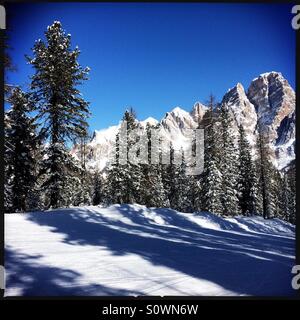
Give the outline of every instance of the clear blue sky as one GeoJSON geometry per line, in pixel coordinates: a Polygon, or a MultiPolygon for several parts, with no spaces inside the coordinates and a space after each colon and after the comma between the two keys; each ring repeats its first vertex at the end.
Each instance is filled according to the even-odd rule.
{"type": "Polygon", "coordinates": [[[26,65],[24,54],[31,54],[31,49],[36,39],[44,37],[44,30],[55,20],[61,21],[66,32],[72,34],[72,46],[78,45],[81,50],[80,63],[91,68],[90,79],[81,88],[83,95],[91,104],[92,116],[89,121],[91,130],[104,128],[117,123],[121,117],[126,107],[131,106],[136,110],[139,120],[151,116],[160,119],[168,111],[177,106],[190,110],[196,101],[205,102],[209,94],[214,93],[219,100],[229,88],[240,82],[247,88],[251,80],[262,73],[270,71],[281,71],[295,89],[295,32],[291,27],[291,6],[272,4],[267,5],[257,4],[145,3],[61,3],[36,4],[12,4],[6,11],[11,18],[8,22],[11,29],[10,40],[12,48],[11,56],[19,71],[9,75],[9,82],[25,86],[29,83],[28,77],[32,72],[31,66],[26,65]]]}

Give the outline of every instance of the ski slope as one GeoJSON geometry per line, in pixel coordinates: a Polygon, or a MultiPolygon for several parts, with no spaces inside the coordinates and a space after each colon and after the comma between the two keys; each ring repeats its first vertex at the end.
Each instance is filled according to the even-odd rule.
{"type": "Polygon", "coordinates": [[[224,219],[208,213],[187,214],[168,209],[150,209],[140,205],[114,205],[107,208],[97,207],[80,207],[23,214],[5,214],[5,238],[6,296],[14,296],[99,295],[136,296],[140,295],[163,296],[179,295],[230,296],[240,295],[263,296],[277,295],[282,296],[295,294],[291,288],[291,269],[294,263],[295,243],[294,226],[279,220],[264,220],[260,217],[241,217],[224,219]]]}

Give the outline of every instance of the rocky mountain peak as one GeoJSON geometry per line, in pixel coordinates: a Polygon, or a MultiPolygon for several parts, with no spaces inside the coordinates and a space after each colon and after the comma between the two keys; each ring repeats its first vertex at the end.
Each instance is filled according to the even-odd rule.
{"type": "Polygon", "coordinates": [[[290,113],[294,111],[295,107],[295,92],[289,84],[287,80],[283,77],[281,73],[272,71],[273,72],[265,73],[254,79],[251,83],[248,90],[248,96],[249,100],[253,103],[256,108],[259,120],[265,125],[273,123],[275,128],[278,126],[282,119],[290,113]]]}
{"type": "Polygon", "coordinates": [[[249,100],[247,96],[244,88],[242,84],[238,83],[237,85],[230,89],[228,91],[223,98],[222,103],[227,105],[229,109],[231,109],[234,116],[235,122],[235,132],[238,133],[238,126],[241,125],[243,126],[248,139],[250,144],[255,144],[255,133],[257,121],[257,116],[255,108],[253,104],[249,100]]]}
{"type": "Polygon", "coordinates": [[[164,128],[169,130],[173,128],[177,128],[181,129],[186,128],[195,128],[196,126],[195,122],[192,117],[191,114],[184,110],[179,107],[175,107],[172,111],[166,113],[165,117],[161,120],[161,123],[164,128]]]}
{"type": "Polygon", "coordinates": [[[239,103],[243,101],[248,100],[245,90],[242,84],[241,83],[237,83],[237,85],[232,88],[230,88],[224,96],[222,102],[228,104],[235,105],[233,104],[239,103]]]}
{"type": "Polygon", "coordinates": [[[190,114],[195,122],[198,123],[200,123],[203,118],[205,114],[208,109],[208,107],[204,105],[199,102],[196,102],[194,105],[192,110],[190,114]]]}
{"type": "Polygon", "coordinates": [[[144,119],[146,120],[140,121],[140,124],[143,126],[141,127],[146,127],[147,125],[148,124],[154,126],[158,124],[159,123],[156,119],[152,117],[147,117],[149,118],[144,119]]]}
{"type": "Polygon", "coordinates": [[[265,73],[254,79],[251,83],[247,94],[250,101],[255,106],[259,123],[263,129],[269,136],[269,144],[273,145],[279,169],[294,157],[295,133],[295,92],[288,82],[281,73],[272,71],[272,72],[265,73]]]}
{"type": "Polygon", "coordinates": [[[179,107],[176,107],[174,108],[169,112],[167,114],[172,116],[175,117],[173,116],[178,117],[186,117],[188,116],[188,112],[179,107]]]}
{"type": "MultiPolygon", "coordinates": [[[[260,123],[265,130],[269,132],[269,142],[274,151],[275,158],[273,163],[280,169],[289,165],[295,158],[295,92],[281,73],[272,71],[272,72],[263,73],[252,81],[247,92],[241,83],[237,83],[233,88],[229,89],[222,99],[222,103],[225,103],[232,112],[234,119],[234,123],[233,134],[238,135],[238,125],[242,124],[245,130],[249,142],[253,147],[256,140],[258,123],[260,123]]],[[[185,145],[186,137],[185,129],[193,129],[197,128],[204,115],[209,108],[197,101],[190,112],[188,112],[179,107],[167,112],[160,122],[151,117],[139,122],[142,128],[146,128],[147,123],[154,125],[159,124],[165,138],[172,141],[173,145],[185,145]]],[[[92,139],[88,146],[89,153],[88,158],[88,164],[90,168],[96,168],[103,170],[106,166],[108,162],[110,152],[113,148],[116,135],[120,126],[118,125],[104,129],[95,131],[92,139]]],[[[256,149],[253,148],[253,155],[256,149]]]]}

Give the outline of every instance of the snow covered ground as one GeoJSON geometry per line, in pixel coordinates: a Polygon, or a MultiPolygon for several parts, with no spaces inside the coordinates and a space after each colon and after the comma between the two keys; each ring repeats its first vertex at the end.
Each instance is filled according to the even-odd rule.
{"type": "Polygon", "coordinates": [[[82,207],[24,214],[5,214],[5,264],[7,275],[6,296],[67,295],[202,295],[210,296],[231,295],[291,295],[295,294],[291,288],[291,268],[294,263],[295,241],[293,226],[277,219],[266,221],[259,217],[220,218],[208,213],[194,214],[180,213],[170,209],[149,209],[140,205],[114,205],[107,208],[95,207],[82,207]]]}

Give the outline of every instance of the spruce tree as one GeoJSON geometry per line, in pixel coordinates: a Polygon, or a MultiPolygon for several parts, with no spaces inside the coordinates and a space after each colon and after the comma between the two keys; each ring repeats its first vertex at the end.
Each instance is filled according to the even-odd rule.
{"type": "Polygon", "coordinates": [[[176,168],[176,164],[174,163],[175,151],[172,142],[170,142],[168,146],[170,150],[161,150],[162,154],[163,155],[161,156],[166,158],[166,155],[170,156],[168,164],[161,164],[162,177],[163,187],[166,193],[170,206],[170,208],[175,208],[176,206],[176,201],[175,192],[176,186],[175,182],[176,168]]]}
{"type": "Polygon", "coordinates": [[[81,191],[81,168],[79,162],[74,159],[69,150],[63,143],[52,145],[50,144],[43,149],[43,160],[41,164],[39,173],[41,182],[41,186],[40,187],[44,195],[44,204],[45,208],[52,208],[67,207],[71,205],[78,205],[82,204],[78,196],[81,191]]]}
{"type": "Polygon", "coordinates": [[[35,73],[32,77],[31,88],[36,100],[36,106],[38,117],[43,124],[41,133],[47,138],[48,146],[45,153],[46,161],[44,161],[42,171],[46,175],[43,185],[49,199],[49,207],[56,208],[67,202],[63,199],[63,193],[70,189],[67,185],[76,179],[77,171],[76,165],[73,165],[72,160],[69,156],[69,151],[66,145],[67,141],[71,141],[76,137],[81,137],[87,135],[87,125],[86,118],[89,114],[88,108],[88,104],[81,96],[80,92],[77,87],[86,79],[89,69],[81,67],[77,61],[80,53],[77,47],[73,50],[71,48],[71,36],[63,30],[60,22],[56,21],[45,32],[46,41],[39,40],[35,42],[33,49],[33,58],[27,57],[28,61],[35,69],[35,73]],[[75,176],[72,175],[72,169],[75,169],[75,176]]]}
{"type": "Polygon", "coordinates": [[[189,181],[188,177],[186,173],[186,169],[187,169],[183,150],[181,148],[182,160],[181,164],[179,164],[175,165],[174,179],[173,181],[175,188],[174,187],[173,202],[173,208],[176,210],[184,212],[191,212],[192,210],[192,204],[190,196],[190,188],[189,181]]]}
{"type": "Polygon", "coordinates": [[[278,184],[277,213],[276,217],[280,218],[291,223],[295,224],[296,216],[296,208],[295,185],[295,179],[293,169],[287,171],[280,174],[278,172],[278,178],[279,184],[278,184]]]}
{"type": "Polygon", "coordinates": [[[274,175],[275,169],[271,161],[272,151],[268,143],[268,136],[267,132],[263,131],[263,129],[259,124],[258,131],[257,147],[258,151],[258,161],[259,179],[260,189],[262,196],[262,213],[265,220],[274,216],[276,212],[276,196],[275,179],[274,175]]]}
{"type": "MultiPolygon", "coordinates": [[[[201,193],[202,195],[201,188],[201,174],[197,175],[189,175],[187,176],[188,184],[188,196],[192,212],[201,211],[202,205],[202,200],[201,193]]],[[[195,160],[196,155],[197,157],[196,150],[196,139],[194,138],[192,144],[193,142],[192,149],[192,156],[195,160]]],[[[199,119],[197,129],[203,129],[203,125],[199,119]]],[[[190,167],[194,167],[195,163],[194,163],[190,165],[192,166],[190,167]]]]}
{"type": "Polygon", "coordinates": [[[223,210],[223,215],[235,215],[240,213],[239,202],[238,195],[239,197],[238,188],[238,168],[238,157],[237,150],[232,132],[233,122],[232,115],[227,105],[223,104],[221,108],[221,116],[222,146],[219,151],[221,154],[221,162],[222,182],[223,192],[222,196],[223,210]]]}
{"type": "Polygon", "coordinates": [[[75,141],[77,140],[80,141],[76,143],[76,146],[79,146],[79,159],[80,185],[77,192],[75,196],[75,205],[89,205],[93,202],[92,197],[93,199],[93,174],[88,170],[86,165],[87,163],[87,159],[89,151],[88,144],[89,138],[90,140],[90,135],[86,133],[86,134],[79,136],[75,141]]]}
{"type": "Polygon", "coordinates": [[[202,196],[201,198],[202,193],[201,186],[202,188],[201,181],[201,176],[196,175],[198,176],[191,175],[190,177],[189,175],[189,200],[191,204],[191,211],[194,212],[201,211],[203,205],[202,204],[202,196]]]}
{"type": "Polygon", "coordinates": [[[296,174],[295,169],[292,165],[292,168],[286,172],[285,177],[286,175],[286,182],[287,202],[287,215],[286,220],[293,224],[296,224],[296,174]]]}
{"type": "MultiPolygon", "coordinates": [[[[76,206],[91,205],[93,201],[93,176],[86,168],[82,168],[80,165],[77,169],[78,175],[76,178],[76,183],[73,189],[73,193],[72,200],[73,205],[76,206]]],[[[73,174],[74,176],[74,171],[73,174]]]]}
{"type": "Polygon", "coordinates": [[[276,206],[276,217],[284,220],[288,221],[288,199],[289,187],[287,182],[287,178],[285,174],[280,174],[278,171],[277,182],[278,189],[278,194],[276,206]]]}
{"type": "Polygon", "coordinates": [[[103,202],[107,205],[119,203],[120,204],[124,203],[123,196],[126,192],[124,188],[125,187],[123,175],[119,165],[119,132],[116,136],[115,147],[115,162],[110,163],[106,171],[106,178],[104,179],[103,202]]]}
{"type": "Polygon", "coordinates": [[[215,109],[216,105],[215,100],[213,96],[211,96],[209,104],[209,109],[206,113],[203,119],[204,135],[204,170],[201,176],[201,194],[202,210],[211,212],[219,215],[223,215],[223,205],[221,200],[222,192],[223,192],[222,185],[222,175],[220,169],[220,150],[219,146],[220,138],[219,134],[220,130],[216,121],[215,114],[215,109]]]}
{"type": "MultiPolygon", "coordinates": [[[[126,164],[120,164],[119,167],[123,174],[123,181],[125,190],[124,199],[125,203],[134,203],[139,201],[141,172],[140,163],[131,163],[129,156],[129,151],[137,141],[135,135],[132,137],[133,130],[141,129],[137,120],[136,121],[136,116],[134,110],[130,109],[125,112],[123,119],[126,123],[127,127],[127,160],[126,164]]],[[[135,154],[138,156],[139,151],[135,154]]]]}
{"type": "MultiPolygon", "coordinates": [[[[2,145],[4,154],[4,164],[2,168],[4,175],[4,181],[3,179],[4,187],[4,208],[5,212],[10,212],[12,209],[12,199],[11,180],[8,174],[9,167],[11,164],[11,159],[9,158],[11,148],[9,138],[7,135],[7,130],[11,128],[9,114],[7,111],[4,115],[4,126],[0,126],[0,134],[4,136],[4,145],[2,145]]],[[[8,38],[7,33],[4,37],[4,70],[6,75],[5,79],[4,88],[4,96],[6,102],[8,102],[7,98],[8,99],[11,94],[12,86],[8,83],[8,79],[7,74],[15,70],[15,68],[12,63],[11,57],[8,51],[10,47],[8,43],[8,38]]]]}
{"type": "Polygon", "coordinates": [[[140,199],[139,203],[147,206],[148,207],[169,207],[169,201],[167,197],[166,193],[164,189],[161,173],[159,165],[153,165],[141,165],[142,173],[140,185],[140,199]]]}
{"type": "Polygon", "coordinates": [[[239,128],[239,138],[238,142],[239,150],[239,180],[238,187],[240,192],[239,201],[240,207],[243,215],[257,214],[258,210],[258,199],[257,180],[255,167],[252,159],[249,142],[247,140],[243,126],[240,123],[239,128]]]}
{"type": "Polygon", "coordinates": [[[5,212],[12,212],[13,210],[12,199],[12,179],[13,175],[12,174],[13,168],[12,164],[14,152],[14,147],[11,143],[10,141],[9,134],[11,130],[11,120],[9,114],[11,112],[5,112],[4,117],[4,142],[5,140],[4,147],[4,208],[5,212]]]}
{"type": "Polygon", "coordinates": [[[8,100],[12,107],[5,115],[5,137],[6,141],[5,146],[5,211],[22,212],[31,209],[28,204],[28,198],[35,185],[36,179],[36,152],[40,145],[40,141],[36,133],[37,125],[34,118],[29,117],[28,112],[32,111],[32,102],[29,95],[25,93],[19,88],[14,88],[11,93],[8,100]]]}
{"type": "Polygon", "coordinates": [[[92,200],[92,204],[95,205],[99,205],[103,200],[103,184],[102,177],[99,171],[97,169],[93,174],[93,187],[92,200]]]}
{"type": "Polygon", "coordinates": [[[131,135],[132,131],[139,128],[139,125],[135,118],[135,113],[131,110],[126,110],[121,126],[126,126],[126,137],[119,136],[124,131],[120,129],[116,137],[115,156],[115,161],[109,166],[105,186],[105,202],[109,204],[116,203],[120,204],[127,203],[125,204],[139,202],[140,198],[140,191],[141,169],[140,164],[132,163],[129,161],[128,154],[131,147],[136,143],[135,139],[131,135]],[[125,156],[125,164],[121,160],[121,151],[125,156]],[[128,141],[126,146],[123,145],[124,137],[128,141]]]}
{"type": "Polygon", "coordinates": [[[145,135],[147,136],[147,145],[148,153],[147,151],[148,159],[148,163],[142,164],[140,166],[141,170],[140,193],[140,203],[145,205],[148,207],[169,207],[169,201],[166,194],[163,183],[161,166],[159,164],[155,164],[151,163],[151,129],[156,128],[148,123],[147,122],[145,135]]]}

